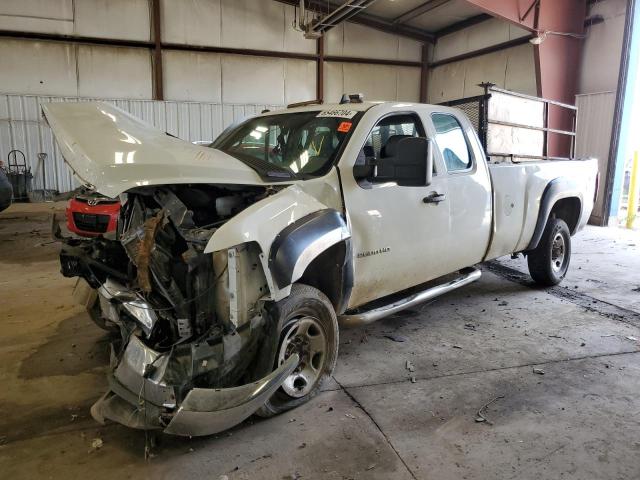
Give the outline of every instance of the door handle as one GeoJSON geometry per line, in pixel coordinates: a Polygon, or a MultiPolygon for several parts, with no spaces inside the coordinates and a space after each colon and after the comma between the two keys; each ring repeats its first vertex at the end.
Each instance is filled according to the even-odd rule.
{"type": "Polygon", "coordinates": [[[446,195],[444,194],[440,194],[436,192],[434,192],[429,195],[428,196],[423,198],[423,203],[430,204],[438,204],[446,199],[446,195]]]}

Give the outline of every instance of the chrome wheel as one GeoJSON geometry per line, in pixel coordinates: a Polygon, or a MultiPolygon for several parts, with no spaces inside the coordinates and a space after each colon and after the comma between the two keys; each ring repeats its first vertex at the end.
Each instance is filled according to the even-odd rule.
{"type": "Polygon", "coordinates": [[[564,265],[566,250],[565,240],[563,235],[559,232],[553,237],[551,256],[551,265],[552,269],[555,273],[562,271],[564,265]]]}
{"type": "Polygon", "coordinates": [[[321,375],[327,355],[327,339],[321,323],[314,317],[306,316],[295,320],[292,324],[286,327],[278,355],[278,365],[283,364],[286,359],[295,352],[299,354],[300,362],[298,366],[282,385],[284,392],[292,397],[298,398],[307,395],[313,388],[321,375]]]}

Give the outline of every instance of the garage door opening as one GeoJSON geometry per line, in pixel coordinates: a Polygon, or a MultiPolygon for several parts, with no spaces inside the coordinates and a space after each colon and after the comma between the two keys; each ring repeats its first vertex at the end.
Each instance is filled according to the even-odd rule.
{"type": "Polygon", "coordinates": [[[628,11],[629,17],[628,33],[626,37],[626,60],[626,79],[619,84],[622,89],[619,135],[617,147],[615,154],[615,169],[612,179],[610,174],[608,179],[613,180],[611,191],[610,216],[610,224],[640,230],[640,216],[638,212],[640,201],[640,166],[638,156],[640,149],[640,138],[634,134],[640,121],[640,67],[639,55],[640,51],[640,2],[636,1],[630,3],[628,11]]]}

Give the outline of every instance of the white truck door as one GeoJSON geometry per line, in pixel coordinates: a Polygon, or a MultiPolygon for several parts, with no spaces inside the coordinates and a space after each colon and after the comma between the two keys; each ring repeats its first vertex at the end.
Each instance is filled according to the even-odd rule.
{"type": "MultiPolygon", "coordinates": [[[[349,304],[351,308],[422,283],[452,271],[449,253],[450,225],[448,179],[439,161],[435,167],[431,185],[424,187],[413,187],[399,186],[391,180],[382,183],[355,180],[352,171],[342,171],[345,200],[352,231],[355,283],[349,304]]],[[[355,164],[363,163],[366,157],[378,159],[393,156],[397,142],[407,136],[425,136],[426,132],[420,117],[414,113],[394,113],[379,120],[368,136],[355,164]]]]}
{"type": "Polygon", "coordinates": [[[433,128],[433,139],[436,145],[435,152],[444,166],[443,177],[448,185],[449,198],[449,237],[447,241],[447,250],[444,254],[449,259],[447,263],[451,272],[481,262],[487,251],[490,240],[492,224],[492,201],[491,184],[487,165],[482,148],[467,117],[448,111],[437,112],[437,110],[425,115],[428,119],[423,117],[429,128],[433,128]]]}

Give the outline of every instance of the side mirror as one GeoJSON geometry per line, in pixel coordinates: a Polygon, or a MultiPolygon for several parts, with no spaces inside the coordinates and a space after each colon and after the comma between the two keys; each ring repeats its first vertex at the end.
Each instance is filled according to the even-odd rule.
{"type": "Polygon", "coordinates": [[[433,161],[433,143],[428,139],[421,137],[410,137],[402,139],[398,142],[394,156],[379,160],[383,165],[385,172],[385,177],[395,182],[400,186],[426,186],[430,185],[432,181],[433,161]]]}

